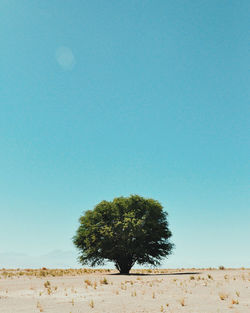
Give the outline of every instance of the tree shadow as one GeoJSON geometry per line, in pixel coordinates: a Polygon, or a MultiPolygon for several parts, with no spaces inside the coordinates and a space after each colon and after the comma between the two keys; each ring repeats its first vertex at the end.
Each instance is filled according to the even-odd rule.
{"type": "Polygon", "coordinates": [[[197,275],[202,273],[200,272],[176,272],[172,273],[131,273],[127,274],[113,273],[107,275],[120,276],[170,276],[187,275],[197,275]]]}

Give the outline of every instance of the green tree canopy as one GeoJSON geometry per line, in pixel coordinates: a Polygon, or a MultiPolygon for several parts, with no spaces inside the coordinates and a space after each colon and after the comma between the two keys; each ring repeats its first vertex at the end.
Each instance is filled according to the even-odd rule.
{"type": "Polygon", "coordinates": [[[120,273],[128,274],[134,264],[149,264],[154,266],[159,265],[161,260],[171,254],[173,244],[168,240],[172,235],[168,227],[167,213],[163,211],[163,207],[158,201],[151,199],[146,199],[137,195],[133,195],[129,197],[119,197],[110,202],[108,201],[102,201],[92,210],[86,211],[84,215],[79,218],[80,225],[73,239],[74,243],[79,250],[81,254],[79,259],[82,264],[91,266],[102,265],[107,261],[112,261],[120,273]]]}

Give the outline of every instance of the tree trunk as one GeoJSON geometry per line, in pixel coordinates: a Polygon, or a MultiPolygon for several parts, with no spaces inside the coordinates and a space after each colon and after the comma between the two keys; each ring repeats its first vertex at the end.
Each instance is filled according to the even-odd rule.
{"type": "Polygon", "coordinates": [[[128,275],[131,268],[132,267],[126,266],[122,266],[120,269],[120,274],[127,275],[128,275]]]}
{"type": "Polygon", "coordinates": [[[120,274],[127,275],[128,275],[131,268],[132,268],[132,264],[131,264],[130,260],[123,260],[121,261],[117,261],[115,265],[117,269],[120,273],[120,274]]]}

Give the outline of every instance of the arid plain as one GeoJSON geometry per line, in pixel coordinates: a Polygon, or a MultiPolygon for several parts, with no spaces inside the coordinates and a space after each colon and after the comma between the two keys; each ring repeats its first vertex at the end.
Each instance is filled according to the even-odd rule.
{"type": "Polygon", "coordinates": [[[150,313],[159,312],[166,312],[176,313],[180,312],[197,313],[220,313],[224,312],[241,313],[250,313],[250,269],[217,269],[145,270],[132,270],[130,275],[116,275],[116,271],[108,270],[91,270],[87,269],[71,270],[49,270],[44,268],[39,270],[30,269],[26,270],[0,270],[0,313],[13,313],[17,312],[28,313],[40,312],[63,313],[85,313],[89,312],[124,313],[146,312],[150,313]]]}

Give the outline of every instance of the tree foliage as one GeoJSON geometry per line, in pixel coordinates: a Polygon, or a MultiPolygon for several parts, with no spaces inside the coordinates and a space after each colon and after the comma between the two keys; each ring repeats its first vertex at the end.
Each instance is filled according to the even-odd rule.
{"type": "Polygon", "coordinates": [[[116,198],[112,201],[102,201],[92,210],[86,211],[84,215],[79,218],[80,225],[72,241],[80,251],[80,263],[91,266],[102,265],[107,261],[112,261],[120,273],[128,273],[134,264],[149,264],[154,266],[159,265],[161,260],[171,254],[173,244],[168,240],[172,235],[168,227],[167,213],[163,211],[163,207],[158,201],[151,199],[146,199],[137,195],[133,195],[129,197],[122,197],[116,198]]]}

